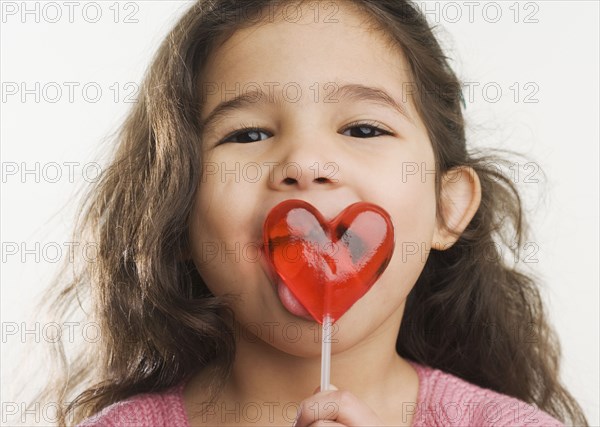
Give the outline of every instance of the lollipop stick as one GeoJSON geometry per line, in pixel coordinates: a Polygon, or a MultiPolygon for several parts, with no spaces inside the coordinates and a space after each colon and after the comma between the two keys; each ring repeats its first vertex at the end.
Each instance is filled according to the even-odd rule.
{"type": "Polygon", "coordinates": [[[321,386],[320,390],[325,391],[329,389],[330,381],[331,348],[331,337],[332,321],[330,316],[327,313],[324,317],[322,325],[322,348],[321,371],[321,386]]]}

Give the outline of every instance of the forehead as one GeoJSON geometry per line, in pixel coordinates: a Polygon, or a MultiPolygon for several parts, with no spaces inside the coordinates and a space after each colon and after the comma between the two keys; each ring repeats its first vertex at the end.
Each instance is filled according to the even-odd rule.
{"type": "Polygon", "coordinates": [[[213,51],[205,66],[202,78],[203,82],[228,83],[224,87],[233,88],[238,84],[242,86],[253,83],[264,85],[269,83],[283,86],[290,83],[308,88],[316,84],[348,82],[379,86],[400,96],[404,84],[409,78],[408,67],[401,50],[392,46],[382,32],[377,30],[364,13],[359,11],[349,2],[318,2],[273,10],[264,22],[237,31],[213,51]],[[335,4],[337,8],[325,13],[325,4],[335,4]],[[300,13],[301,18],[297,20],[296,13],[300,13]]]}

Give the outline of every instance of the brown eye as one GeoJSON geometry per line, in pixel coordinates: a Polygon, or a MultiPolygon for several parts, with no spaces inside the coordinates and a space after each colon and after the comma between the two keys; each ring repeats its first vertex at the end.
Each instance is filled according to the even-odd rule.
{"type": "Polygon", "coordinates": [[[229,135],[220,142],[221,143],[229,142],[240,143],[251,143],[267,139],[272,135],[258,128],[246,128],[229,135]]]}
{"type": "Polygon", "coordinates": [[[384,130],[372,124],[364,123],[356,123],[349,125],[343,133],[344,135],[353,137],[366,139],[367,138],[372,138],[384,135],[392,135],[392,133],[384,130]]]}

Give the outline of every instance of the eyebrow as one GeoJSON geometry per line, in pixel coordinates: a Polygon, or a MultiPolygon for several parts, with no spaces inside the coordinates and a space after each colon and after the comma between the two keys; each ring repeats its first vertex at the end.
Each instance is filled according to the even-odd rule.
{"type": "MultiPolygon", "coordinates": [[[[324,99],[322,102],[330,104],[341,102],[354,101],[366,101],[381,105],[393,109],[406,118],[409,122],[414,123],[404,106],[396,101],[392,96],[383,89],[357,84],[347,84],[337,87],[334,91],[326,94],[326,99],[333,99],[329,102],[324,99]]],[[[269,95],[260,89],[245,91],[245,92],[231,99],[218,104],[201,124],[201,128],[204,129],[211,126],[230,115],[234,111],[254,106],[268,104],[269,95]]],[[[282,106],[282,100],[276,96],[273,102],[278,106],[282,106]]]]}

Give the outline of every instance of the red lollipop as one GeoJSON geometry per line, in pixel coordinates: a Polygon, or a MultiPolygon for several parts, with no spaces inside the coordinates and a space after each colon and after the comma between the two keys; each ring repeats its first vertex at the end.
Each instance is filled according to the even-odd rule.
{"type": "Polygon", "coordinates": [[[331,323],[336,321],[359,299],[369,290],[386,268],[393,254],[394,244],[393,225],[387,212],[379,206],[364,201],[350,205],[329,222],[325,220],[319,211],[305,200],[285,200],[273,208],[264,222],[264,245],[268,261],[273,270],[317,322],[323,324],[325,317],[329,316],[331,323]]]}

